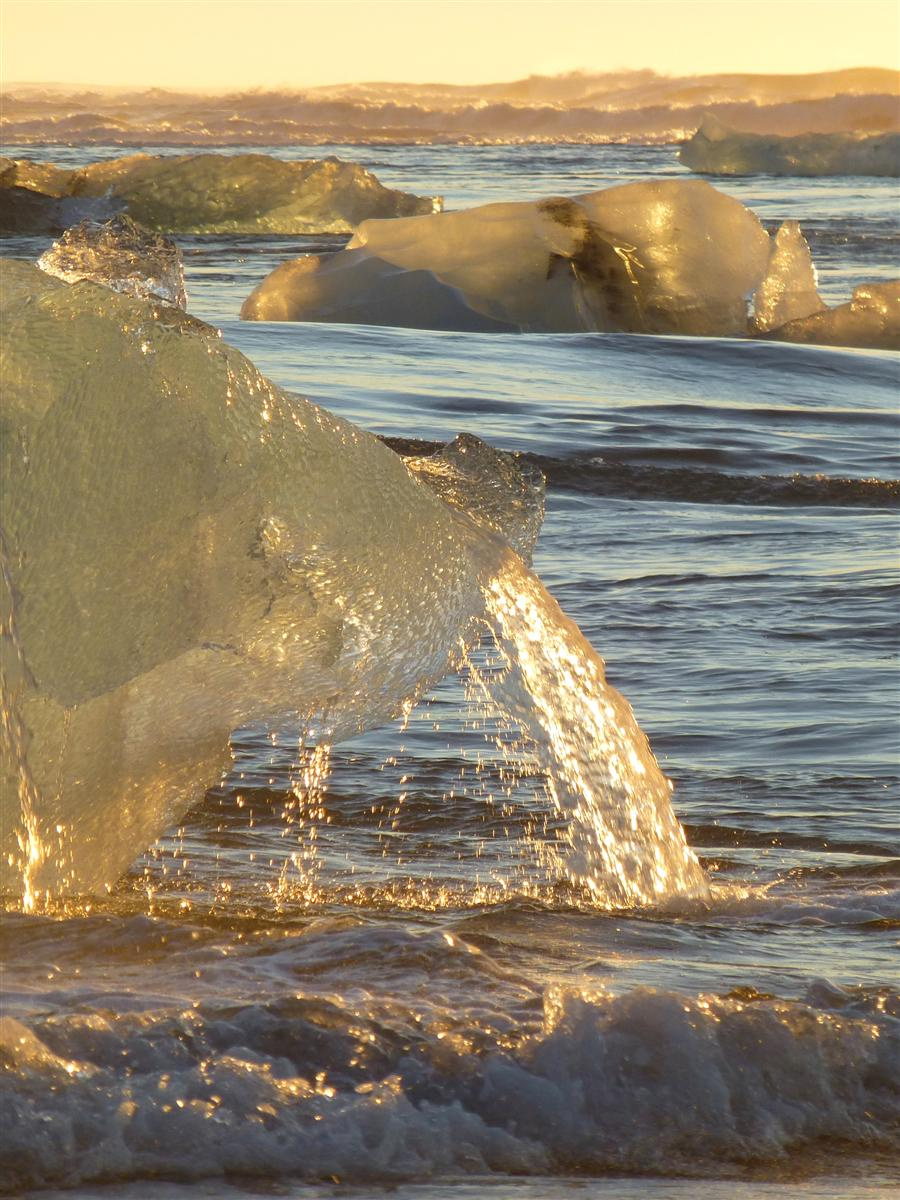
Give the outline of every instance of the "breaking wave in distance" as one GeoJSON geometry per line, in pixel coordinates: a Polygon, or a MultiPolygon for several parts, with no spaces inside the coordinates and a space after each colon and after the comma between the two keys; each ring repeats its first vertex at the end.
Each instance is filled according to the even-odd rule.
{"type": "Polygon", "coordinates": [[[347,84],[293,91],[276,90],[213,95],[155,89],[139,92],[12,84],[7,87],[0,127],[5,141],[28,143],[76,142],[121,145],[274,145],[355,142],[611,142],[656,143],[682,140],[693,132],[710,112],[735,129],[757,133],[878,131],[898,128],[897,75],[885,69],[860,68],[806,75],[721,74],[672,78],[647,71],[600,74],[580,73],[468,87],[437,84],[347,84]]]}

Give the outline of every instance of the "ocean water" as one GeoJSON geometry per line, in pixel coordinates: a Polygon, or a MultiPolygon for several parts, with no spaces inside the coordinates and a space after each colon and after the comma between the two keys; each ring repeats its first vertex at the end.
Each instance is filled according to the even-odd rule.
{"type": "MultiPolygon", "coordinates": [[[[710,901],[610,910],[559,874],[554,851],[563,833],[539,771],[511,745],[512,733],[456,678],[446,680],[403,721],[307,757],[307,789],[296,792],[298,747],[284,731],[236,730],[234,772],[137,861],[109,897],[43,916],[8,910],[3,919],[4,1188],[21,1195],[129,1198],[395,1196],[407,1200],[557,1200],[564,1197],[834,1197],[893,1194],[900,1180],[900,805],[898,801],[897,568],[900,455],[897,354],[735,341],[610,335],[478,335],[353,326],[241,324],[236,314],[247,293],[282,258],[341,244],[341,238],[183,238],[190,312],[214,324],[273,380],[390,439],[442,443],[463,430],[534,460],[548,477],[547,514],[535,555],[535,570],[605,659],[609,679],[628,697],[674,790],[673,805],[711,880],[710,901]]],[[[447,207],[580,191],[682,172],[671,147],[483,146],[342,146],[334,151],[372,167],[385,184],[445,197],[447,207]]],[[[885,180],[757,178],[720,182],[768,223],[796,217],[808,235],[826,301],[843,301],[856,284],[897,274],[897,185],[885,180]]],[[[116,147],[6,149],[70,166],[121,153],[116,147]]],[[[35,259],[49,239],[6,238],[2,252],[35,259]]],[[[322,155],[293,146],[284,157],[322,155]]]]}

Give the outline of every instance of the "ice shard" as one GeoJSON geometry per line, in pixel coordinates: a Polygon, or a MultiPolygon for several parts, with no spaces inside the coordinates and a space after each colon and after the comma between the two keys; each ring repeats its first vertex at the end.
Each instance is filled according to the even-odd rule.
{"type": "Polygon", "coordinates": [[[770,241],[757,218],[739,202],[699,180],[664,180],[629,184],[571,198],[558,197],[536,202],[494,204],[458,212],[362,224],[346,249],[328,257],[305,257],[281,265],[256,288],[243,305],[241,317],[257,320],[309,320],[406,325],[429,328],[543,331],[615,331],[722,336],[747,334],[748,297],[766,274],[770,241]]]}
{"type": "Polygon", "coordinates": [[[817,291],[817,277],[808,246],[796,221],[785,221],[773,236],[768,266],[765,275],[753,297],[754,328],[762,332],[773,329],[790,321],[807,317],[826,308],[817,291]]]}
{"type": "Polygon", "coordinates": [[[38,268],[68,282],[92,280],[114,290],[137,296],[154,296],[181,308],[186,308],[183,255],[172,240],[146,230],[125,215],[118,215],[106,222],[83,221],[69,228],[38,260],[38,268]]]}

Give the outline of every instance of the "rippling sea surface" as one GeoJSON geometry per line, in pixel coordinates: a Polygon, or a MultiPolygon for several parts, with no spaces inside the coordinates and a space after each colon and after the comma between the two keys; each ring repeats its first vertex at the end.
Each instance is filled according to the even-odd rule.
{"type": "MultiPolygon", "coordinates": [[[[5,915],[2,930],[6,1076],[5,1187],[48,1196],[152,1198],[394,1196],[407,1200],[559,1200],[570,1197],[835,1197],[897,1193],[898,1165],[900,849],[897,653],[898,355],[759,342],[609,335],[478,335],[321,324],[241,324],[239,304],[276,262],[342,239],[184,237],[190,312],[215,324],[273,380],[388,438],[439,443],[464,430],[535,460],[548,477],[547,513],[534,567],[606,660],[609,679],[628,697],[674,789],[674,806],[712,881],[711,902],[608,911],[554,874],[552,847],[562,834],[539,775],[509,747],[508,731],[449,678],[404,721],[305,759],[306,788],[297,793],[297,746],[284,731],[237,730],[233,774],[133,866],[109,898],[61,916],[5,915]]],[[[386,185],[445,196],[447,207],[582,191],[681,172],[671,147],[342,147],[336,152],[372,167],[386,185]]],[[[897,184],[884,180],[755,178],[720,183],[770,223],[796,217],[809,237],[824,299],[838,303],[860,282],[897,275],[897,184]]],[[[121,151],[51,147],[21,153],[72,166],[121,151]]],[[[2,252],[34,259],[49,239],[13,238],[2,252]]]]}

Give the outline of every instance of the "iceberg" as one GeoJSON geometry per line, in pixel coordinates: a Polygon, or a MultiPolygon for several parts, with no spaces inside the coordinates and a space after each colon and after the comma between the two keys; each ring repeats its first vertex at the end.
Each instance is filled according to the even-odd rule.
{"type": "Polygon", "coordinates": [[[9,232],[57,232],[69,211],[74,214],[70,223],[83,217],[104,217],[123,210],[142,225],[155,232],[188,234],[349,233],[364,219],[399,217],[438,211],[440,198],[420,197],[384,187],[373,174],[361,166],[332,157],[321,160],[287,161],[263,154],[228,155],[205,153],[179,156],[136,155],[96,163],[71,171],[21,160],[0,159],[0,214],[16,205],[30,204],[33,213],[28,231],[13,226],[9,217],[0,227],[9,232]]]}
{"type": "Polygon", "coordinates": [[[613,331],[720,336],[747,334],[747,298],[767,274],[771,241],[756,217],[737,200],[698,180],[665,180],[629,184],[571,198],[555,197],[538,202],[498,203],[456,212],[387,221],[365,221],[344,250],[330,256],[298,258],[278,266],[246,299],[240,315],[249,320],[303,320],[407,325],[412,327],[501,331],[613,331]]]}
{"type": "Polygon", "coordinates": [[[83,221],[69,228],[38,260],[37,265],[43,271],[69,282],[92,280],[114,290],[137,296],[155,296],[181,308],[186,308],[183,255],[172,240],[145,230],[125,215],[117,215],[107,222],[83,221]]]}
{"type": "Polygon", "coordinates": [[[900,133],[857,134],[844,132],[806,133],[790,136],[744,132],[732,129],[713,116],[707,116],[691,138],[679,150],[679,160],[693,172],[712,175],[735,176],[759,174],[805,176],[851,175],[900,177],[900,133]]]}
{"type": "Polygon", "coordinates": [[[823,308],[808,315],[790,320],[765,332],[762,336],[773,340],[867,349],[900,350],[900,278],[880,283],[868,283],[855,288],[850,302],[831,308],[823,308]]]}
{"type": "Polygon", "coordinates": [[[705,896],[707,880],[671,808],[670,789],[624,697],[606,684],[602,661],[524,565],[542,517],[541,480],[519,473],[514,460],[469,437],[410,467],[377,438],[274,386],[210,327],[158,299],[134,298],[88,280],[69,284],[26,263],[2,260],[3,377],[0,570],[0,798],[3,810],[0,885],[26,908],[108,888],[135,857],[222,776],[231,732],[252,721],[295,730],[299,744],[324,745],[405,712],[424,688],[467,660],[468,648],[489,632],[505,657],[506,669],[472,677],[519,726],[548,775],[548,790],[568,823],[569,874],[605,903],[649,902],[671,894],[705,896]]]}

